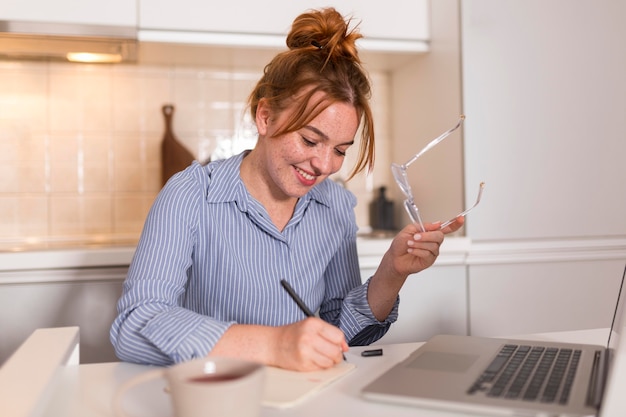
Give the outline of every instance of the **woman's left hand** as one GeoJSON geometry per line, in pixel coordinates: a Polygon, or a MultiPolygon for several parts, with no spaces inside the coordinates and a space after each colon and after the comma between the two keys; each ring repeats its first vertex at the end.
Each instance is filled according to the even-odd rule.
{"type": "Polygon", "coordinates": [[[444,239],[444,235],[458,230],[464,223],[464,217],[457,217],[453,223],[440,230],[441,223],[424,224],[426,231],[421,233],[415,224],[408,225],[397,234],[393,240],[389,249],[385,254],[377,270],[370,280],[368,290],[368,302],[375,317],[380,321],[385,320],[393,307],[399,291],[409,275],[419,272],[431,266],[439,255],[440,246],[444,239]]]}
{"type": "Polygon", "coordinates": [[[426,232],[420,232],[416,225],[411,224],[407,226],[394,238],[389,251],[392,258],[392,265],[394,270],[398,275],[406,277],[408,275],[419,272],[431,266],[435,261],[439,255],[440,246],[444,239],[444,235],[454,232],[463,226],[464,222],[464,217],[459,217],[443,229],[440,229],[441,222],[432,223],[424,225],[426,232]]]}

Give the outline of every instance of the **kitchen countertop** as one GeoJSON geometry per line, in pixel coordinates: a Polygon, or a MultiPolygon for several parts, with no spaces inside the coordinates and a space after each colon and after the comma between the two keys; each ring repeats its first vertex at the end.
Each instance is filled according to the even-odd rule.
{"type": "MultiPolygon", "coordinates": [[[[123,243],[111,244],[102,243],[81,245],[71,244],[60,244],[44,247],[24,247],[12,250],[0,251],[0,272],[59,269],[84,268],[126,266],[130,264],[136,247],[134,243],[123,243]]],[[[382,257],[391,244],[392,236],[367,235],[357,237],[357,243],[361,268],[373,268],[377,267],[382,257]]],[[[459,264],[464,262],[470,246],[470,239],[461,237],[447,237],[442,246],[440,255],[437,261],[437,265],[446,265],[459,264]]]]}
{"type": "Polygon", "coordinates": [[[127,266],[129,265],[135,250],[135,246],[103,246],[99,247],[86,247],[43,249],[8,252],[0,252],[0,272],[61,269],[97,267],[127,266]]]}

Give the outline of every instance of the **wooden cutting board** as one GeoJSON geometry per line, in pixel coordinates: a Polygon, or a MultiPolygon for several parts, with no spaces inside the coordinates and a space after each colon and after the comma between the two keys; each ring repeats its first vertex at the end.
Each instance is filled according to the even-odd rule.
{"type": "Polygon", "coordinates": [[[178,140],[173,131],[172,127],[172,123],[174,111],[174,106],[171,104],[166,104],[162,106],[162,110],[165,120],[165,132],[163,137],[161,146],[162,176],[162,187],[166,183],[169,178],[176,173],[183,170],[192,163],[195,158],[191,152],[178,140]]]}

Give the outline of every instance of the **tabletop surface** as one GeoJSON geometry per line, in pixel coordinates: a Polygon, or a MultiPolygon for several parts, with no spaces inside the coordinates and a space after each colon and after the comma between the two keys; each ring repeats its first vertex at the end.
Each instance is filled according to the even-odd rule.
{"type": "MultiPolygon", "coordinates": [[[[347,361],[356,364],[356,369],[304,401],[291,408],[262,407],[260,417],[289,416],[304,417],[326,415],[347,415],[354,414],[360,417],[379,417],[384,415],[397,417],[410,416],[459,417],[459,414],[369,401],[360,397],[360,390],[375,378],[418,348],[421,342],[376,346],[383,349],[383,355],[375,357],[362,357],[360,353],[368,347],[353,347],[346,354],[347,361]]],[[[147,366],[117,362],[111,363],[72,365],[63,368],[58,376],[54,389],[50,396],[44,415],[71,417],[96,416],[108,417],[113,416],[112,403],[117,389],[127,380],[153,368],[147,366]]],[[[172,408],[165,390],[165,380],[158,379],[133,389],[124,398],[124,408],[130,417],[172,417],[172,408]]],[[[584,331],[549,333],[515,337],[520,338],[601,344],[605,344],[608,333],[607,329],[596,329],[584,331]]]]}

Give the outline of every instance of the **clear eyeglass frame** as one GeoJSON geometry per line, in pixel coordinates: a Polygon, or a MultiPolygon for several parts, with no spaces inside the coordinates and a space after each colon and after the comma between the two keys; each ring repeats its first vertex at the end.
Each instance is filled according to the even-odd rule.
{"type": "MultiPolygon", "coordinates": [[[[420,212],[415,202],[411,187],[406,172],[409,166],[425,153],[434,147],[460,127],[466,116],[461,115],[456,125],[428,143],[426,146],[412,157],[405,163],[401,165],[392,162],[391,168],[395,181],[405,197],[403,204],[412,222],[418,226],[422,233],[426,231],[420,212]]],[[[442,229],[454,222],[456,218],[465,216],[478,205],[481,199],[485,183],[481,182],[476,200],[474,204],[450,220],[441,224],[439,228],[442,229]]]]}

